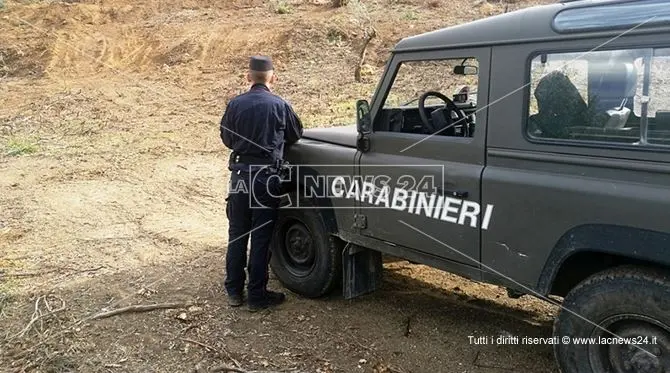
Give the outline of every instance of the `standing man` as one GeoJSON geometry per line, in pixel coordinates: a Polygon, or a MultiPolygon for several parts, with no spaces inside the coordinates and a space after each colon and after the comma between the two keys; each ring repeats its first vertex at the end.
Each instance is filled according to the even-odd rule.
{"type": "Polygon", "coordinates": [[[250,311],[262,309],[282,303],[285,299],[285,294],[267,290],[270,253],[269,247],[279,204],[280,181],[277,174],[283,158],[284,145],[295,143],[302,135],[302,123],[288,103],[272,93],[271,87],[276,81],[271,58],[264,56],[255,56],[250,59],[248,80],[252,85],[249,91],[234,98],[228,103],[220,124],[221,138],[224,144],[232,150],[229,163],[231,173],[229,194],[227,200],[226,212],[229,222],[229,240],[226,259],[226,277],[225,284],[230,306],[239,306],[243,304],[246,265],[248,270],[247,301],[250,311]],[[251,246],[247,264],[247,245],[251,236],[251,246]]]}

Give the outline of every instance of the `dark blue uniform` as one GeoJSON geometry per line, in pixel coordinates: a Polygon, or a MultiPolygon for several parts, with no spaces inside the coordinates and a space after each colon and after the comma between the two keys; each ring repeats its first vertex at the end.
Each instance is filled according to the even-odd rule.
{"type": "Polygon", "coordinates": [[[247,263],[247,245],[250,235],[251,241],[248,263],[249,280],[247,288],[249,304],[263,304],[267,298],[268,267],[270,256],[269,246],[277,214],[279,199],[280,181],[277,173],[277,164],[283,157],[284,145],[296,142],[302,135],[302,123],[289,104],[279,97],[271,93],[265,84],[254,84],[249,91],[234,98],[228,104],[220,124],[222,141],[232,151],[229,163],[231,173],[229,194],[227,200],[226,212],[229,222],[229,242],[227,251],[225,288],[230,296],[241,296],[244,288],[245,276],[244,268],[247,263]]]}

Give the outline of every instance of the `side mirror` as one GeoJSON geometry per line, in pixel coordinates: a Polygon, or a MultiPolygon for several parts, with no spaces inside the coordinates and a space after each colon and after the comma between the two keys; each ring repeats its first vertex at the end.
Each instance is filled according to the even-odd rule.
{"type": "Polygon", "coordinates": [[[357,118],[357,129],[360,134],[366,135],[372,132],[370,114],[370,110],[369,103],[365,100],[359,100],[356,102],[357,118]]]}
{"type": "Polygon", "coordinates": [[[478,73],[478,67],[475,66],[465,65],[454,66],[454,74],[459,75],[477,75],[478,73]]]}
{"type": "Polygon", "coordinates": [[[365,100],[359,100],[356,102],[357,120],[357,129],[358,133],[357,144],[357,149],[362,152],[367,152],[370,148],[370,139],[366,136],[372,132],[372,128],[370,114],[370,110],[369,103],[365,100]]]}

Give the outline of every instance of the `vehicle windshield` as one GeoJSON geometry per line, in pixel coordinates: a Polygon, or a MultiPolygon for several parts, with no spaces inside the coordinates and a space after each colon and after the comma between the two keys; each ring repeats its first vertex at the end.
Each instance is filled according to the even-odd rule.
{"type": "MultiPolygon", "coordinates": [[[[465,87],[468,93],[467,102],[476,102],[476,88],[478,84],[477,74],[467,75],[455,74],[454,67],[463,66],[464,59],[459,59],[416,61],[403,62],[400,66],[393,84],[390,89],[384,104],[384,108],[394,108],[410,106],[417,106],[418,101],[425,92],[434,91],[441,93],[454,101],[454,95],[462,92],[465,87]]],[[[425,102],[426,106],[443,105],[443,100],[430,95],[425,102]]],[[[467,65],[478,67],[476,59],[467,57],[467,65]]]]}

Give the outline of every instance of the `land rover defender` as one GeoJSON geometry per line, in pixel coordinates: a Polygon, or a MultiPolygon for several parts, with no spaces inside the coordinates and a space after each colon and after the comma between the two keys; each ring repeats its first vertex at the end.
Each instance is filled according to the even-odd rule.
{"type": "Polygon", "coordinates": [[[305,130],[304,138],[286,150],[291,173],[273,240],[272,270],[287,288],[306,297],[319,297],[339,287],[348,299],[377,289],[385,253],[480,281],[506,287],[512,296],[528,294],[550,301],[549,294],[563,300],[554,328],[555,337],[619,337],[623,343],[555,343],[554,350],[560,370],[567,373],[670,373],[670,0],[608,1],[585,0],[533,7],[406,38],[396,45],[370,102],[359,100],[356,106],[357,125],[305,130]]]}

